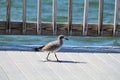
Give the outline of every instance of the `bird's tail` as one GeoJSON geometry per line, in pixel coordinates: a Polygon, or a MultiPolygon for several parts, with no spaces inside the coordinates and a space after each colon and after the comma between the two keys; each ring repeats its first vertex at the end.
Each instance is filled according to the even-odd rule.
{"type": "Polygon", "coordinates": [[[39,49],[38,48],[34,48],[35,51],[39,51],[39,49]]]}
{"type": "Polygon", "coordinates": [[[34,48],[35,51],[39,51],[40,50],[45,46],[42,46],[34,48]]]}

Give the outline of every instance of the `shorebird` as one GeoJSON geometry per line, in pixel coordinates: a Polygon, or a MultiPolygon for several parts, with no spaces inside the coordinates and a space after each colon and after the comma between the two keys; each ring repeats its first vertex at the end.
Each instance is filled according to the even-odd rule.
{"type": "Polygon", "coordinates": [[[39,50],[43,51],[47,51],[48,52],[48,56],[47,54],[46,60],[50,61],[49,60],[49,58],[48,60],[50,53],[54,53],[55,57],[56,57],[57,61],[59,61],[58,56],[57,58],[56,51],[57,51],[62,47],[63,43],[63,39],[68,40],[68,38],[65,38],[64,35],[59,35],[57,40],[47,43],[46,45],[40,46],[36,48],[35,47],[35,51],[39,51],[39,50]]]}

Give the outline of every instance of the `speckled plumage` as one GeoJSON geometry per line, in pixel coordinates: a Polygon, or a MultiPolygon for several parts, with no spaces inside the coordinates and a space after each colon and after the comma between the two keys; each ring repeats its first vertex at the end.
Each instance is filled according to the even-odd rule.
{"type": "Polygon", "coordinates": [[[57,51],[62,47],[63,43],[63,39],[69,40],[63,36],[65,35],[59,35],[57,40],[55,41],[50,42],[43,46],[41,46],[34,49],[37,51],[41,50],[44,51],[48,51],[49,52],[46,58],[48,61],[49,59],[48,58],[50,53],[53,52],[54,53],[57,60],[58,61],[59,61],[55,52],[57,51]]]}

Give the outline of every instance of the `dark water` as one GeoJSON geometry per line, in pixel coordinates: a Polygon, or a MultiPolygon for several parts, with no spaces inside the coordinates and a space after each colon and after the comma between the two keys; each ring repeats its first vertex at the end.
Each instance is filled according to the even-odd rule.
{"type": "MultiPolygon", "coordinates": [[[[67,22],[68,16],[67,18],[68,14],[68,0],[57,0],[57,21],[60,22],[67,22]]],[[[83,18],[84,4],[84,0],[73,0],[73,22],[78,22],[82,23],[83,22],[83,18]]],[[[104,16],[103,14],[104,18],[104,23],[113,23],[114,19],[113,20],[114,16],[114,6],[115,0],[104,0],[104,16]]],[[[11,21],[22,21],[22,0],[11,0],[11,6],[12,4],[11,11],[11,21]]],[[[45,22],[51,22],[52,20],[52,0],[42,0],[42,21],[45,22]]],[[[91,23],[97,23],[98,21],[98,4],[99,0],[89,0],[89,5],[88,22],[91,23]]],[[[37,0],[27,0],[27,21],[35,21],[36,23],[37,19],[37,7],[36,3],[37,5],[37,0]]],[[[6,0],[0,0],[0,21],[6,20],[6,0]]],[[[119,18],[119,23],[120,21],[120,17],[119,18]]],[[[119,15],[120,16],[120,12],[119,15]]]]}

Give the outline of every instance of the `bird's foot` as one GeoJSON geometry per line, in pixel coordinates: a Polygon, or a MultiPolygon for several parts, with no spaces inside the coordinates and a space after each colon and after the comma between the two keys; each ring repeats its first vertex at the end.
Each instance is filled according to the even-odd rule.
{"type": "Polygon", "coordinates": [[[52,61],[50,59],[46,58],[47,61],[52,61]]]}
{"type": "MultiPolygon", "coordinates": [[[[48,61],[53,61],[47,58],[45,59],[48,61]]],[[[58,60],[54,62],[63,62],[57,59],[58,60]]]]}
{"type": "Polygon", "coordinates": [[[57,60],[57,62],[61,62],[63,61],[57,60]]]}

